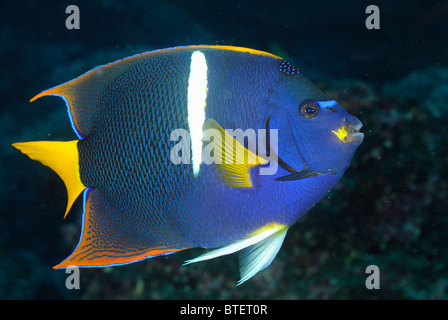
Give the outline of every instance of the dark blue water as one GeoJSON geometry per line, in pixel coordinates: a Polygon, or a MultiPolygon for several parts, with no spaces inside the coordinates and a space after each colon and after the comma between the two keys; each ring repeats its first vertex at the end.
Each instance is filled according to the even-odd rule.
{"type": "Polygon", "coordinates": [[[365,8],[372,2],[360,1],[103,1],[5,1],[0,4],[0,91],[2,99],[0,106],[1,159],[0,182],[0,299],[7,299],[278,299],[448,299],[448,215],[447,157],[448,73],[448,1],[394,1],[376,3],[380,10],[380,29],[367,29],[365,8]],[[62,219],[66,203],[65,187],[54,172],[22,155],[9,144],[19,141],[75,139],[63,101],[55,98],[44,98],[29,105],[29,99],[42,90],[69,80],[96,66],[144,51],[190,44],[215,44],[243,46],[271,52],[293,63],[330,95],[364,123],[365,138],[344,178],[329,195],[289,232],[278,256],[271,266],[243,285],[234,287],[239,275],[237,257],[233,256],[182,267],[182,262],[203,252],[194,250],[116,268],[80,270],[80,290],[68,290],[65,285],[67,274],[51,268],[71,253],[79,238],[82,200],[78,200],[67,218],[62,219]],[[80,11],[80,29],[67,30],[65,23],[67,5],[77,5],[80,11]],[[366,267],[377,265],[380,272],[380,289],[366,289],[366,267]]]}

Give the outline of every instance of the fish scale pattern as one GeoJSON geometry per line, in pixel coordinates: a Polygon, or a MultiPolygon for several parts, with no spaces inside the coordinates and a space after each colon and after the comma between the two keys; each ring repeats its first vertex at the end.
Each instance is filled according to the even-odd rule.
{"type": "Polygon", "coordinates": [[[116,235],[131,240],[136,244],[156,246],[175,245],[182,241],[179,235],[175,234],[170,227],[182,213],[173,211],[178,201],[183,201],[184,191],[180,183],[192,178],[192,172],[182,165],[176,166],[170,164],[170,151],[173,144],[170,140],[170,135],[173,130],[179,128],[188,128],[187,117],[187,97],[190,55],[184,54],[179,56],[156,58],[150,61],[137,64],[112,82],[98,101],[100,109],[105,110],[98,119],[90,134],[78,143],[81,179],[84,184],[99,191],[107,208],[102,214],[109,217],[97,217],[113,222],[113,226],[117,229],[115,233],[109,231],[108,236],[112,238],[116,235]],[[162,238],[165,243],[158,243],[162,238]]]}

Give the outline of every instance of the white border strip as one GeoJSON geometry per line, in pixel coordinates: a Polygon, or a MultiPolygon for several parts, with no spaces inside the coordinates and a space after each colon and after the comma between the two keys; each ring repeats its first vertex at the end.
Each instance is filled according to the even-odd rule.
{"type": "Polygon", "coordinates": [[[190,73],[188,83],[188,120],[191,144],[191,161],[193,168],[193,172],[195,177],[199,174],[200,166],[202,162],[202,139],[203,133],[202,129],[205,119],[205,112],[208,87],[207,78],[207,63],[204,54],[199,51],[194,51],[191,56],[190,73]]]}

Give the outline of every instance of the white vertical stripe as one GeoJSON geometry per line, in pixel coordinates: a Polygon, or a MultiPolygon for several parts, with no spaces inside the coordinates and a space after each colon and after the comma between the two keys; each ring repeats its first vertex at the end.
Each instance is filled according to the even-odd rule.
{"type": "Polygon", "coordinates": [[[193,168],[193,172],[195,177],[198,175],[202,158],[202,137],[203,133],[202,129],[205,119],[205,112],[207,93],[208,89],[207,84],[207,65],[205,57],[203,53],[199,51],[194,51],[191,57],[190,72],[188,83],[188,121],[190,134],[191,150],[191,161],[193,168]]]}

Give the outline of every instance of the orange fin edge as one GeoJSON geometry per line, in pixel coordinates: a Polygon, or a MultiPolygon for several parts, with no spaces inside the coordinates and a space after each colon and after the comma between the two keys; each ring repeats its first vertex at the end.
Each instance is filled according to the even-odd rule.
{"type": "Polygon", "coordinates": [[[98,189],[88,188],[84,192],[84,211],[83,215],[81,236],[78,244],[75,250],[68,257],[58,264],[53,267],[53,269],[60,269],[72,266],[81,267],[99,267],[116,266],[128,264],[159,256],[171,254],[190,248],[188,247],[173,248],[171,247],[148,247],[136,244],[132,239],[127,239],[120,236],[108,222],[106,216],[102,213],[105,209],[101,192],[98,189]],[[107,229],[108,232],[104,232],[104,227],[112,227],[112,229],[107,229]]]}

